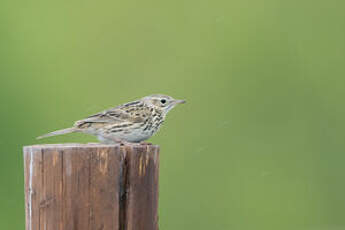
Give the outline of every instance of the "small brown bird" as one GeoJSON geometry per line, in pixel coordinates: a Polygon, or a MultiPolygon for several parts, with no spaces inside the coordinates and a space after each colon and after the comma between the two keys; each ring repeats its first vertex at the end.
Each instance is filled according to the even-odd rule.
{"type": "Polygon", "coordinates": [[[52,136],[76,132],[80,132],[97,136],[100,141],[107,144],[133,142],[141,142],[148,139],[158,131],[162,123],[163,123],[168,112],[177,105],[186,102],[183,100],[177,100],[169,96],[158,94],[156,95],[151,95],[132,102],[127,103],[105,111],[90,116],[85,119],[75,122],[73,127],[52,132],[39,137],[37,138],[39,139],[52,136]]]}

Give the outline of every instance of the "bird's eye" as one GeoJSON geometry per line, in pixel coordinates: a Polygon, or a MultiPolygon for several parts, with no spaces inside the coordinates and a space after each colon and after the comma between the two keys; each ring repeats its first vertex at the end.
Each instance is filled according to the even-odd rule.
{"type": "Polygon", "coordinates": [[[166,103],[166,100],[165,99],[161,99],[161,103],[164,104],[166,103]]]}

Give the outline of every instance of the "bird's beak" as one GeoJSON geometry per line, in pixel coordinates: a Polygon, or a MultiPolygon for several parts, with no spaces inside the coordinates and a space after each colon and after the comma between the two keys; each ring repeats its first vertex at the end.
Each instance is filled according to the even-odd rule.
{"type": "Polygon", "coordinates": [[[184,100],[175,100],[175,104],[183,104],[187,102],[184,100]]]}

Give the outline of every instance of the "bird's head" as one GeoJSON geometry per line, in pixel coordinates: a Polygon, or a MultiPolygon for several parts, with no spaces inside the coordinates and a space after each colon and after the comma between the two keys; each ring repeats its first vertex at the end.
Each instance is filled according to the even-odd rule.
{"type": "Polygon", "coordinates": [[[176,105],[185,103],[186,102],[185,100],[181,100],[175,99],[169,96],[160,94],[154,94],[156,95],[152,95],[142,98],[145,104],[156,109],[162,110],[164,114],[167,114],[170,110],[176,106],[176,105]]]}

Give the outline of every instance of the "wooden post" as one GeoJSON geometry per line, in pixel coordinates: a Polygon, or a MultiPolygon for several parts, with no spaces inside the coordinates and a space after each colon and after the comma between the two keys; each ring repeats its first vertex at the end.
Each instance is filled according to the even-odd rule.
{"type": "Polygon", "coordinates": [[[158,186],[159,164],[159,147],[152,145],[130,145],[126,146],[95,144],[59,144],[55,145],[24,146],[25,197],[26,209],[26,230],[158,230],[158,186]]]}

